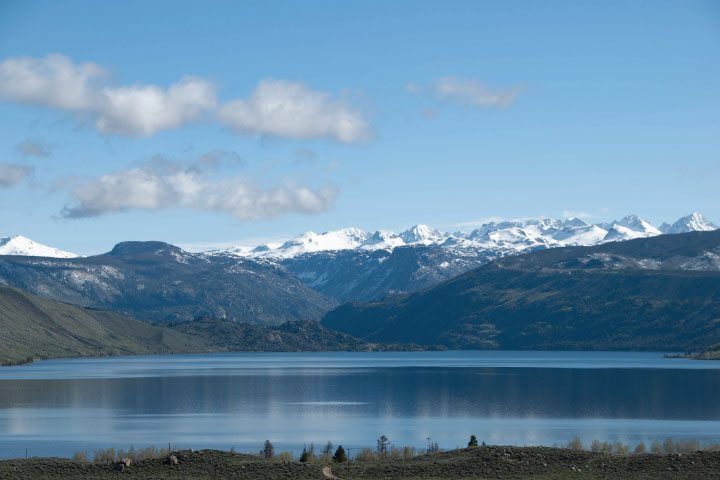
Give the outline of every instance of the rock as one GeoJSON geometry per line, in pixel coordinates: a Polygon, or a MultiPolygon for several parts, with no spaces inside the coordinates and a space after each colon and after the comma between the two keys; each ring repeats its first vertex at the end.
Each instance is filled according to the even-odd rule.
{"type": "Polygon", "coordinates": [[[131,466],[132,462],[132,461],[130,458],[126,457],[120,461],[121,465],[122,463],[126,468],[131,466]]]}
{"type": "Polygon", "coordinates": [[[170,455],[167,460],[166,463],[172,466],[177,465],[178,465],[178,458],[174,455],[170,455]]]}
{"type": "Polygon", "coordinates": [[[114,470],[120,472],[124,472],[125,469],[125,465],[122,463],[118,463],[114,466],[114,470]]]}

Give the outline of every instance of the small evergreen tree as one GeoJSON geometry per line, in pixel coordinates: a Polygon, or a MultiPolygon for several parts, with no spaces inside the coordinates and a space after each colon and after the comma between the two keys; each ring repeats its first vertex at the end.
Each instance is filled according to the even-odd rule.
{"type": "Polygon", "coordinates": [[[347,462],[347,457],[344,448],[340,445],[339,445],[333,456],[333,461],[337,463],[343,463],[347,462]]]}
{"type": "Polygon", "coordinates": [[[299,461],[303,463],[307,463],[310,460],[308,452],[305,447],[304,449],[303,447],[303,451],[300,457],[299,461]]]}
{"type": "Polygon", "coordinates": [[[270,441],[266,440],[264,447],[261,453],[264,458],[269,459],[273,457],[274,455],[274,447],[270,441]]]}
{"type": "Polygon", "coordinates": [[[478,446],[478,442],[476,437],[475,435],[471,435],[468,445],[468,447],[476,447],[478,446]]]}

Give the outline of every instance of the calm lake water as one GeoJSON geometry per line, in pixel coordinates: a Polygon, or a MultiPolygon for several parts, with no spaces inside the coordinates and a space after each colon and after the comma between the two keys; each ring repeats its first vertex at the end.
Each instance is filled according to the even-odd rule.
{"type": "Polygon", "coordinates": [[[258,452],[267,438],[280,450],[300,451],[304,444],[333,442],[350,448],[373,447],[377,438],[385,433],[395,445],[427,446],[427,436],[445,449],[463,445],[472,433],[487,443],[525,445],[564,443],[576,435],[588,444],[594,439],[632,443],[670,438],[720,442],[720,362],[662,358],[662,353],[453,351],[406,353],[248,353],[122,357],[98,359],[53,360],[25,366],[0,369],[0,457],[35,456],[70,456],[77,450],[93,451],[98,448],[177,444],[186,448],[214,448],[258,452]]]}

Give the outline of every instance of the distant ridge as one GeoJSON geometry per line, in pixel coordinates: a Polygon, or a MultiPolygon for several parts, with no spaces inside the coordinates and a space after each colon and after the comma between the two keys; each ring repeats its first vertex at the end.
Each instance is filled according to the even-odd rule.
{"type": "Polygon", "coordinates": [[[438,285],[412,294],[393,296],[367,303],[348,303],[328,313],[322,321],[325,326],[371,341],[429,343],[440,344],[454,348],[550,349],[620,349],[674,351],[702,351],[720,342],[720,230],[657,236],[588,247],[555,248],[502,258],[438,285]]]}

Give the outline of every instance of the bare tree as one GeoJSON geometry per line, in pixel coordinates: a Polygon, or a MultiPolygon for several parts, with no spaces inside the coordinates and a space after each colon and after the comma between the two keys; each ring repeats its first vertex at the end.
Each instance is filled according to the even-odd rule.
{"type": "Polygon", "coordinates": [[[323,455],[332,455],[333,445],[329,440],[323,449],[323,455]]]}

